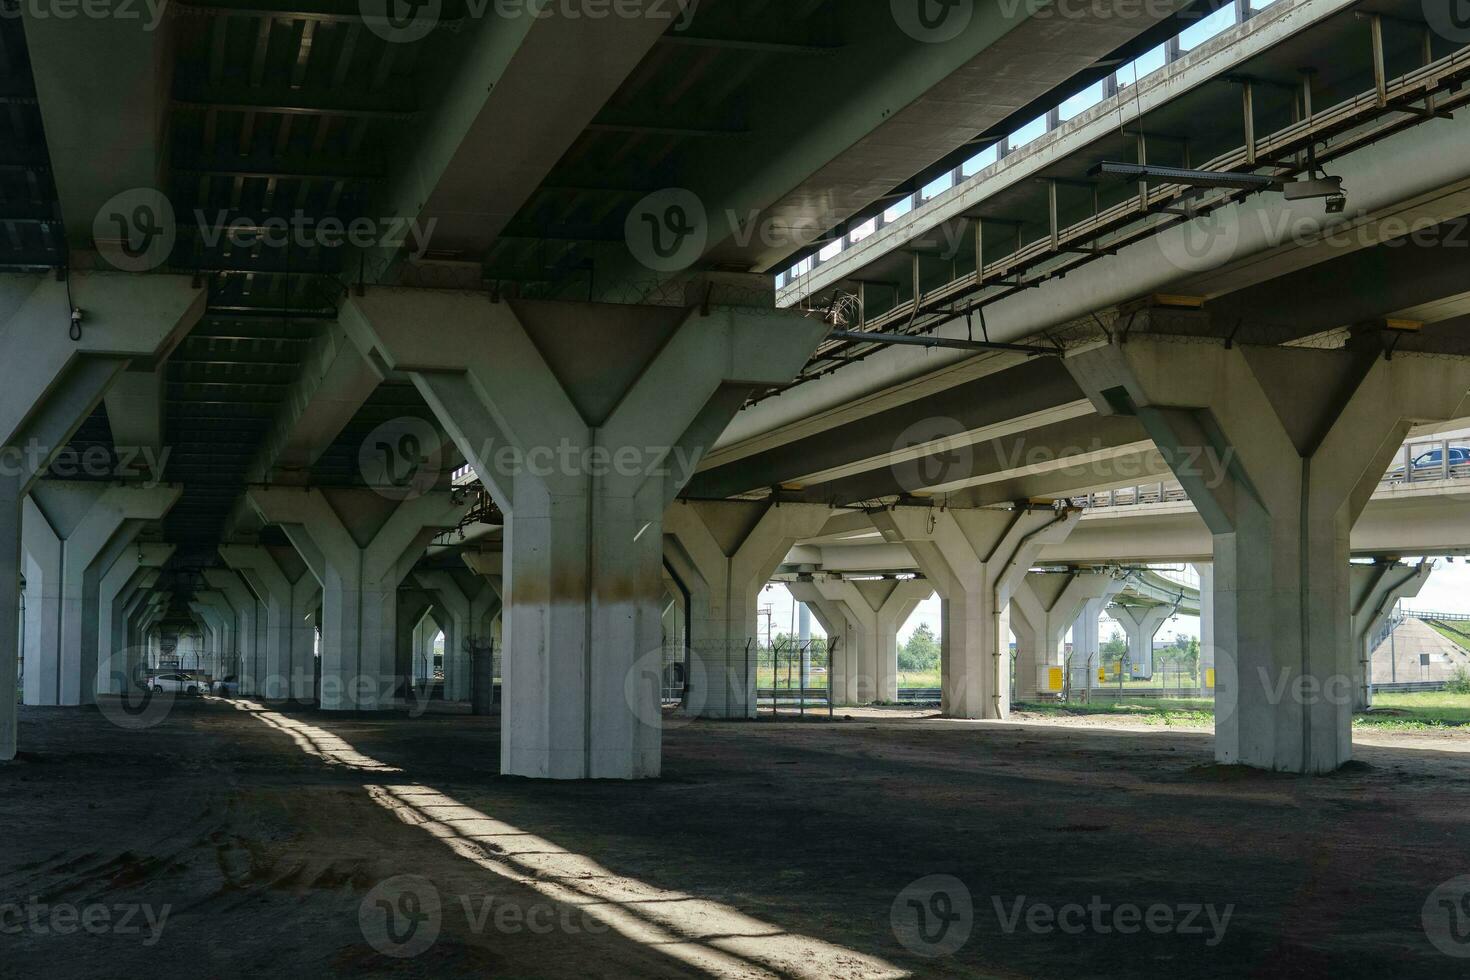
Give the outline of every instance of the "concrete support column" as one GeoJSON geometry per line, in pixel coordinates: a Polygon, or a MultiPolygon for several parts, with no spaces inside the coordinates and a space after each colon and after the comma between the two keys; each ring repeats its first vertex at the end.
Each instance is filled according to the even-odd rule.
{"type": "Polygon", "coordinates": [[[130,690],[141,690],[146,670],[153,662],[152,655],[150,629],[167,597],[159,593],[151,591],[159,573],[155,570],[150,570],[126,608],[126,628],[128,656],[126,660],[126,673],[130,690]]]}
{"type": "Polygon", "coordinates": [[[1078,522],[1080,511],[1043,508],[940,510],[897,508],[873,515],[874,523],[888,542],[907,544],[923,573],[942,598],[941,710],[946,716],[965,718],[1006,718],[1010,711],[1009,607],[1014,590],[1046,544],[1064,540],[1078,522]]]}
{"type": "MultiPolygon", "coordinates": [[[[435,597],[436,610],[442,610],[442,618],[436,613],[444,633],[444,697],[446,701],[471,701],[473,690],[471,644],[474,640],[472,628],[471,604],[461,583],[454,574],[442,569],[416,572],[413,576],[422,587],[435,597]]],[[[464,576],[471,577],[467,571],[464,576]]]]}
{"type": "Polygon", "coordinates": [[[500,633],[503,608],[503,582],[504,556],[501,551],[462,551],[461,560],[482,580],[478,590],[469,594],[473,652],[472,669],[472,700],[475,715],[491,714],[496,698],[496,684],[502,655],[500,633]]]}
{"type": "Polygon", "coordinates": [[[848,580],[828,578],[817,581],[817,588],[827,600],[840,604],[851,627],[843,664],[841,688],[855,696],[855,703],[894,702],[898,696],[897,659],[897,634],[919,603],[934,593],[930,584],[923,579],[887,580],[848,580]]]}
{"type": "Polygon", "coordinates": [[[239,574],[229,569],[216,568],[204,570],[205,581],[223,597],[234,617],[233,632],[237,663],[233,668],[241,694],[254,695],[259,689],[259,679],[264,673],[264,659],[260,633],[260,612],[258,600],[239,574]]]}
{"type": "Polygon", "coordinates": [[[242,664],[240,630],[240,620],[234,605],[223,591],[211,589],[196,591],[196,599],[215,613],[211,624],[218,634],[218,654],[214,668],[216,677],[239,676],[242,664]]]}
{"type": "Polygon", "coordinates": [[[456,503],[447,492],[427,492],[400,502],[373,491],[272,488],[248,489],[247,498],[267,523],[280,524],[322,587],[320,706],[325,710],[382,710],[392,707],[396,681],[396,616],[398,587],[437,533],[455,526],[468,508],[468,502],[456,503]]]}
{"type": "Polygon", "coordinates": [[[1072,372],[1101,413],[1135,415],[1157,444],[1214,536],[1217,685],[1229,694],[1216,697],[1216,753],[1219,761],[1301,773],[1331,772],[1351,758],[1351,720],[1357,656],[1351,622],[1350,530],[1413,425],[1460,417],[1470,382],[1470,359],[1400,355],[1387,360],[1372,335],[1362,335],[1340,350],[1209,346],[1131,337],[1126,345],[1098,347],[1066,359],[1072,372]]]}
{"type": "Polygon", "coordinates": [[[1413,566],[1393,561],[1376,561],[1370,564],[1352,564],[1351,569],[1351,604],[1353,641],[1358,656],[1355,673],[1354,710],[1364,710],[1372,706],[1373,694],[1372,671],[1372,657],[1375,639],[1388,622],[1398,601],[1418,595],[1433,569],[1433,563],[1425,560],[1413,566]]]}
{"type": "Polygon", "coordinates": [[[1099,618],[1112,597],[1104,596],[1090,599],[1084,603],[1073,626],[1073,666],[1071,672],[1071,685],[1073,689],[1091,689],[1100,686],[1098,671],[1102,665],[1099,618]]]}
{"type": "MultiPolygon", "coordinates": [[[[1015,672],[1015,698],[1022,701],[1035,699],[1041,693],[1060,695],[1065,691],[1065,659],[1062,648],[1066,633],[1078,619],[1079,613],[1089,602],[1102,600],[1119,592],[1125,583],[1109,574],[1087,571],[1062,573],[1028,573],[1018,582],[1012,601],[1011,627],[1017,638],[1017,660],[1015,672]]],[[[1096,633],[1096,619],[1092,630],[1096,633]]]]}
{"type": "MultiPolygon", "coordinates": [[[[434,678],[434,646],[439,634],[444,631],[440,624],[438,617],[445,614],[431,603],[415,627],[413,640],[417,673],[428,681],[434,678]]],[[[447,689],[447,677],[443,682],[447,689]]],[[[442,669],[447,670],[447,665],[443,665],[442,669]]]]}
{"type": "Polygon", "coordinates": [[[408,688],[419,686],[427,681],[428,674],[423,671],[420,659],[419,630],[432,605],[432,598],[424,590],[404,587],[397,592],[398,607],[395,620],[397,633],[395,664],[395,672],[403,681],[401,689],[402,695],[406,698],[415,696],[408,688]]]}
{"type": "Polygon", "coordinates": [[[505,545],[507,550],[502,773],[545,778],[644,778],[659,773],[661,728],[660,558],[663,512],[753,388],[789,380],[819,342],[826,328],[806,318],[769,311],[695,311],[671,308],[547,302],[493,302],[485,295],[378,288],[348,299],[339,318],[370,358],[409,375],[506,516],[505,545]]]}
{"type": "MultiPolygon", "coordinates": [[[[0,275],[0,346],[10,359],[5,385],[0,388],[0,449],[22,465],[0,478],[0,692],[16,689],[19,653],[19,590],[22,556],[22,501],[34,483],[100,401],[120,373],[131,368],[151,370],[177,344],[203,311],[206,290],[193,286],[187,277],[117,275],[73,272],[69,282],[59,282],[50,274],[0,275]],[[80,308],[85,316],[80,340],[58,328],[57,311],[80,308]]],[[[0,697],[0,762],[14,758],[18,747],[16,706],[12,696],[0,697]]],[[[32,680],[34,654],[27,656],[26,687],[36,686],[32,680]]],[[[43,678],[39,688],[56,690],[55,678],[43,678]]]]}
{"type": "Polygon", "coordinates": [[[847,618],[847,609],[843,603],[828,598],[814,579],[807,578],[786,583],[786,588],[794,600],[800,602],[825,630],[829,672],[833,702],[838,705],[855,705],[859,703],[858,677],[860,673],[857,656],[853,651],[861,644],[855,641],[855,629],[847,618]]]}
{"type": "Polygon", "coordinates": [[[24,536],[29,554],[27,585],[35,597],[27,601],[44,617],[55,616],[50,622],[39,618],[31,632],[41,643],[34,660],[38,669],[27,677],[26,702],[32,704],[78,705],[94,703],[99,663],[99,633],[102,578],[125,551],[146,522],[162,518],[180,496],[181,488],[164,485],[122,485],[44,480],[34,484],[24,508],[24,536]],[[47,644],[55,636],[55,661],[47,644]]]}
{"type": "Polygon", "coordinates": [[[157,571],[173,553],[175,546],[158,543],[141,543],[124,550],[102,578],[99,586],[98,669],[96,688],[98,693],[121,694],[127,690],[141,658],[129,642],[125,612],[128,605],[140,591],[146,591],[157,578],[157,571]]]}
{"type": "Polygon", "coordinates": [[[1174,607],[1162,605],[1124,605],[1116,603],[1109,608],[1109,613],[1123,627],[1128,643],[1128,673],[1130,677],[1147,679],[1152,677],[1154,669],[1153,647],[1156,634],[1163,623],[1175,613],[1174,607]]]}
{"type": "Polygon", "coordinates": [[[1216,656],[1215,633],[1215,579],[1213,563],[1203,563],[1194,564],[1200,580],[1199,589],[1200,652],[1199,671],[1200,692],[1201,696],[1213,694],[1215,687],[1216,656]]]}
{"type": "Polygon", "coordinates": [[[267,699],[309,702],[315,697],[314,629],[308,618],[319,601],[321,586],[293,550],[259,545],[232,544],[220,546],[219,552],[226,564],[242,576],[255,594],[261,597],[265,612],[264,647],[264,675],[257,677],[257,694],[267,699]]]}
{"type": "Polygon", "coordinates": [[[201,598],[197,598],[189,604],[201,627],[204,655],[197,666],[211,678],[222,676],[225,671],[232,639],[232,631],[224,616],[218,608],[201,598]]]}
{"type": "Polygon", "coordinates": [[[756,711],[756,670],[758,638],[758,604],[760,593],[797,541],[818,533],[832,515],[826,506],[802,504],[775,505],[738,502],[682,502],[670,508],[664,519],[666,559],[690,592],[690,660],[689,691],[682,711],[693,716],[715,718],[754,718],[756,711]]]}

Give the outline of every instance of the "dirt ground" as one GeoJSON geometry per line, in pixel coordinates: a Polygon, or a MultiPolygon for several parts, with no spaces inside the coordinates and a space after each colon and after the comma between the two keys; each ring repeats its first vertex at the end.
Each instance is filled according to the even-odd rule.
{"type": "Polygon", "coordinates": [[[0,977],[669,977],[676,976],[1319,977],[1445,977],[1470,975],[1470,964],[1433,946],[1423,927],[1436,886],[1470,870],[1470,737],[1360,736],[1357,762],[1332,777],[1308,779],[1213,767],[1208,732],[1061,722],[964,723],[913,710],[854,712],[833,722],[694,723],[666,732],[663,779],[647,783],[542,783],[498,777],[498,720],[462,716],[350,717],[209,700],[178,703],[157,727],[124,731],[95,710],[22,708],[22,758],[0,770],[0,977]],[[1080,931],[1048,927],[1047,913],[1075,905],[1101,908],[1080,931]],[[1163,907],[1157,927],[1125,931],[1121,909],[1163,907]],[[926,915],[921,938],[900,923],[926,915]]]}

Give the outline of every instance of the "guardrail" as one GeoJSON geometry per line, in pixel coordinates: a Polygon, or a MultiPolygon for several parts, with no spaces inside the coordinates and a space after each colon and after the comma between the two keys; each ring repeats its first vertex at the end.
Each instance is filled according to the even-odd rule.
{"type": "MultiPolygon", "coordinates": [[[[1380,487],[1458,480],[1470,480],[1470,439],[1457,439],[1417,441],[1404,444],[1393,465],[1380,480],[1380,487]]],[[[1171,481],[1158,482],[1111,489],[1068,498],[1074,506],[1092,509],[1188,501],[1188,494],[1179,484],[1171,481]]]]}

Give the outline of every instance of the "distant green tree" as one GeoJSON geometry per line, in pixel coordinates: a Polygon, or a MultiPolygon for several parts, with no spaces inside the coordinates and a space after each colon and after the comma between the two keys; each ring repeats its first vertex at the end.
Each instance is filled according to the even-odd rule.
{"type": "Polygon", "coordinates": [[[1127,653],[1127,642],[1122,632],[1118,629],[1114,629],[1108,639],[1100,647],[1100,651],[1105,662],[1117,661],[1127,653]]]}
{"type": "Polygon", "coordinates": [[[901,645],[898,652],[898,666],[901,671],[925,671],[934,669],[939,665],[941,649],[939,641],[927,623],[921,623],[913,632],[906,643],[901,645]]]}

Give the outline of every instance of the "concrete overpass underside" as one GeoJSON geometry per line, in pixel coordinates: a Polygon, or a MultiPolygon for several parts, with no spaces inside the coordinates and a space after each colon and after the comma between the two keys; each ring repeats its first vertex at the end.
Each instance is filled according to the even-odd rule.
{"type": "Polygon", "coordinates": [[[1443,773],[1468,743],[1449,725],[1389,746],[1363,733],[1386,715],[1381,650],[1444,554],[1470,554],[1470,36],[1457,14],[1418,0],[1116,0],[992,4],[953,0],[188,1],[164,5],[0,0],[0,824],[0,931],[15,975],[180,974],[211,972],[586,976],[857,977],[1052,975],[1064,961],[1088,976],[1358,974],[1444,975],[1470,927],[1470,886],[1446,869],[1470,841],[1463,788],[1443,773]],[[1241,907],[1217,960],[1168,931],[1072,934],[1006,927],[1015,907],[988,887],[1068,902],[1080,880],[1113,902],[1241,907]],[[1066,728],[1108,675],[1112,702],[1157,694],[1154,636],[1175,614],[1200,619],[1199,668],[1153,716],[1201,730],[1066,728]],[[898,707],[900,628],[933,595],[939,603],[938,710],[898,707]],[[783,685],[764,593],[783,586],[828,636],[783,685]],[[76,938],[50,912],[95,925],[98,908],[187,918],[141,952],[121,928],[76,938]],[[1097,625],[1105,612],[1127,632],[1127,652],[1104,658],[1097,625]],[[483,896],[536,927],[484,926],[483,896]],[[1343,821],[1367,801],[1394,820],[1343,821]]]}

